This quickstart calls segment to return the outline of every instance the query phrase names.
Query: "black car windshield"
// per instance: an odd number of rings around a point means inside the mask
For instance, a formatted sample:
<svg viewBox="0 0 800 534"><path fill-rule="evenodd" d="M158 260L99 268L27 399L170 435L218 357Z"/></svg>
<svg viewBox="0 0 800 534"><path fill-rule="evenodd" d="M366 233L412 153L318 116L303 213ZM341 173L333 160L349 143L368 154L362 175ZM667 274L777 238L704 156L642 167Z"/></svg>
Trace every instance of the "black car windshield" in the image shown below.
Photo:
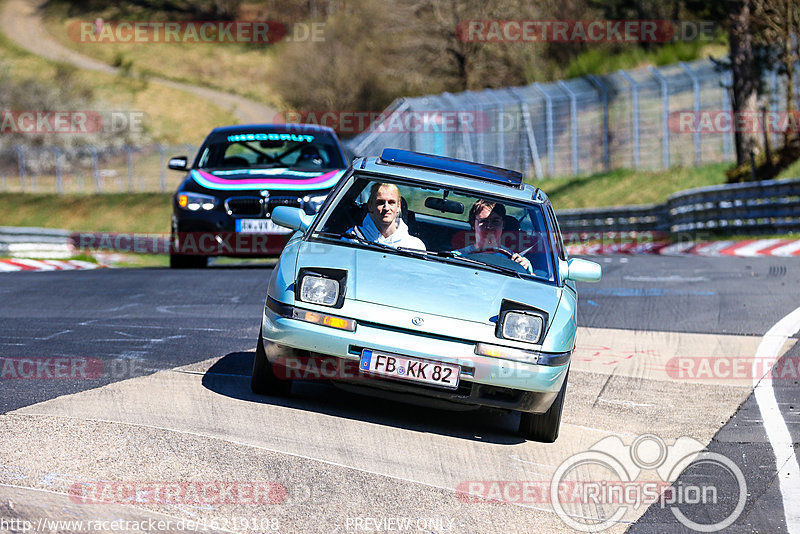
<svg viewBox="0 0 800 534"><path fill-rule="evenodd" d="M197 168L206 169L288 168L312 171L342 168L346 167L337 144L328 134L308 133L251 132L247 133L233 134L223 137L216 137L202 147L197 159Z"/></svg>
<svg viewBox="0 0 800 534"><path fill-rule="evenodd" d="M475 266L520 277L530 277L554 282L553 239L559 239L548 227L541 204L503 201L476 193L471 193L432 186L378 181L371 177L355 177L351 185L337 195L338 201L323 213L314 230L313 238L342 241L364 247L372 245L383 250L427 260Z"/></svg>

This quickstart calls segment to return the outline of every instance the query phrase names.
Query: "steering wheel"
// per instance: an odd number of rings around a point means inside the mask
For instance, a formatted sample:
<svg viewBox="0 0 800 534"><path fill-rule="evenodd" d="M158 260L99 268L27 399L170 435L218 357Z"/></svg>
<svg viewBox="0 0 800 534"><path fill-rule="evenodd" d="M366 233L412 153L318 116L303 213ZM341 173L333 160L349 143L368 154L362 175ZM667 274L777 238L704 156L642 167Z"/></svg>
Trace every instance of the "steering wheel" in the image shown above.
<svg viewBox="0 0 800 534"><path fill-rule="evenodd" d="M488 248L474 251L469 254L495 253L500 253L509 258L510 259L516 254L504 248L495 247L491 247L493 248Z"/></svg>
<svg viewBox="0 0 800 534"><path fill-rule="evenodd" d="M501 261L498 265L502 266L513 267L517 269L522 269L523 272L532 273L530 261L523 257L528 263L527 267L519 262L513 259L516 253L500 247L493 247L471 252L469 256L480 254L495 254L500 253L505 259ZM509 261L510 265L504 263ZM495 262L487 262L491 264Z"/></svg>

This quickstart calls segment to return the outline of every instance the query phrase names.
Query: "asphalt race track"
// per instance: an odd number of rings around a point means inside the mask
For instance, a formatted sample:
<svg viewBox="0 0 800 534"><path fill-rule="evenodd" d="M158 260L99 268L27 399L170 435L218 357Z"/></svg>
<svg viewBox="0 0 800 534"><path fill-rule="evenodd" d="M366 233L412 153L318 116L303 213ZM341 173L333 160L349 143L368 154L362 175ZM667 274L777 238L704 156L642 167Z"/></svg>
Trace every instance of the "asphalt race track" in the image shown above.
<svg viewBox="0 0 800 534"><path fill-rule="evenodd" d="M572 363L560 438L553 445L522 441L514 434L519 416L492 411L452 411L362 396L320 381L295 383L290 399L251 394L249 377L270 268L231 267L192 271L110 269L0 274L0 434L0 521L27 521L40 531L56 531L53 521L84 521L60 532L89 532L84 523L117 520L139 525L137 532L564 532L608 528L607 532L692 532L686 525L723 525L725 532L798 532L797 446L800 441L800 398L797 342L800 270L796 259L715 257L614 256L593 258L605 268L600 284L580 284L579 339ZM582 499L590 482L621 486L626 490L623 504L613 499ZM647 484L672 487L668 503L631 502ZM183 492L170 500L154 489L170 486ZM708 491L700 503L691 490ZM554 486L559 492L555 504L549 494Z"/></svg>

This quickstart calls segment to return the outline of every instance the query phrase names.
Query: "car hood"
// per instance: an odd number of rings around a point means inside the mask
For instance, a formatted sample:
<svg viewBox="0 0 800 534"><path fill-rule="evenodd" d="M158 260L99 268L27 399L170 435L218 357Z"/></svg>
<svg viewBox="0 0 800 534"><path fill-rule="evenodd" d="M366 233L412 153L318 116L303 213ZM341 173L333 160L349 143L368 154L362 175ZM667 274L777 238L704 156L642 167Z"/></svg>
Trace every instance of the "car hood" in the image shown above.
<svg viewBox="0 0 800 534"><path fill-rule="evenodd" d="M555 286L470 267L339 245L306 242L301 246L297 267L325 267L342 269L348 272L345 299L365 302L407 310L484 323L493 322L499 311L503 298L536 307L553 316L559 303L561 289Z"/></svg>
<svg viewBox="0 0 800 534"><path fill-rule="evenodd" d="M189 177L202 187L213 190L234 191L243 191L264 189L274 191L284 190L289 191L303 190L308 191L329 189L336 185L344 172L343 168L339 170L309 171L281 168L253 169L217 169L213 170L195 169L190 171Z"/></svg>

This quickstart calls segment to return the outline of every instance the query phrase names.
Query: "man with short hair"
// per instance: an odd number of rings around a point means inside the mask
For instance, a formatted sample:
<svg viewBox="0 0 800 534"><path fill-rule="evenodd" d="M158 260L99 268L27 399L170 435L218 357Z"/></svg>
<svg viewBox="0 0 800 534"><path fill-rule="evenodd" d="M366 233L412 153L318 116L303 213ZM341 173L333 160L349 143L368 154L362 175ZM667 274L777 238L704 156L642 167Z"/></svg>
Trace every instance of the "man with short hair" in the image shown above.
<svg viewBox="0 0 800 534"><path fill-rule="evenodd" d="M370 241L395 247L411 248L426 251L426 246L419 238L412 236L408 233L408 227L401 217L401 207L402 199L399 189L395 184L385 183L374 183L371 188L369 199L367 203L368 211L360 226L351 229L347 232L353 232Z"/></svg>
<svg viewBox="0 0 800 534"><path fill-rule="evenodd" d="M466 255L487 252L495 252L506 256L513 261L519 264L531 273L531 263L527 258L502 246L501 241L505 223L506 210L504 205L479 198L473 205L469 213L469 223L474 232L476 243L455 251L462 255Z"/></svg>

